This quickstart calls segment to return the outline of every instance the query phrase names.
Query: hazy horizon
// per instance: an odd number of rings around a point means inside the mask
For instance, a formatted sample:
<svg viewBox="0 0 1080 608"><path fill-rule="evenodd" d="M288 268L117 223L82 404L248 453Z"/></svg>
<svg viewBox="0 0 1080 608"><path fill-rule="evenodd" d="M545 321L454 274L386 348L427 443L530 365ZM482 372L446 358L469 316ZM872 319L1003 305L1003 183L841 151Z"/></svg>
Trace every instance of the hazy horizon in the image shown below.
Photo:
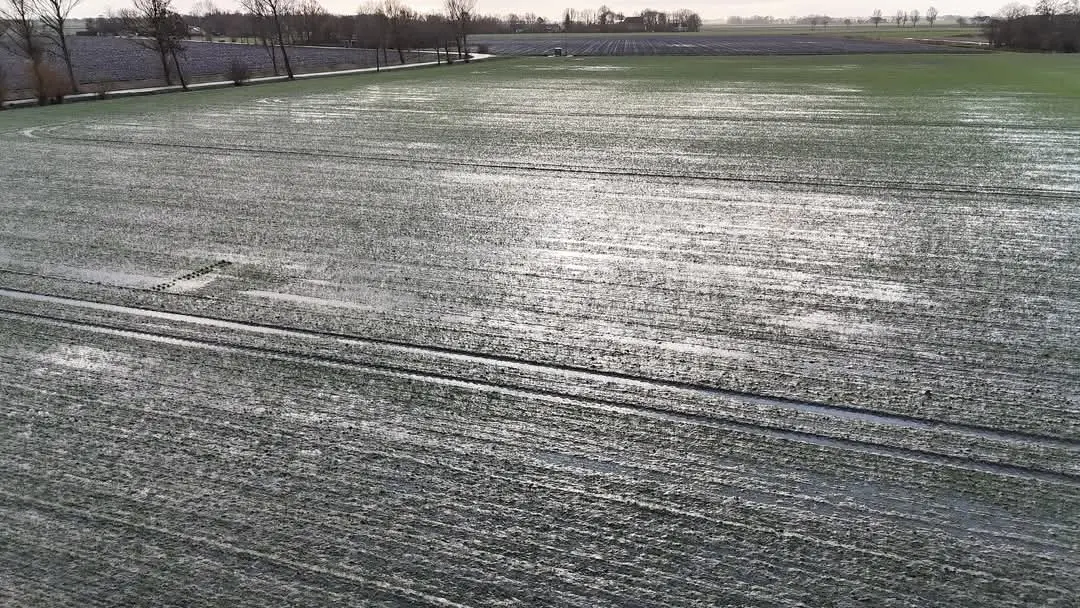
<svg viewBox="0 0 1080 608"><path fill-rule="evenodd" d="M825 2L773 0L750 2L717 3L700 0L670 0L663 2L640 0L630 0L625 2L614 1L606 3L612 10L626 14L635 14L647 8L671 11L681 9L694 10L705 20L721 20L731 16L769 15L779 18L817 14L826 14L837 17L868 17L875 8L880 8L885 15L893 14L898 10L918 10L923 13L931 6L935 6L941 15L973 15L977 13L992 14L1008 2L1001 1L992 5L970 0L902 2L891 0L887 2L867 2L852 0L830 0ZM546 18L558 18L566 8L595 9L606 2L553 2L541 4L519 0L479 0L477 10L484 14L533 13ZM129 7L131 2L111 0L85 0L73 13L80 17L97 16ZM368 2L357 0L319 0L326 10L336 14L352 14ZM423 13L442 12L443 0L418 0L405 3ZM236 1L215 0L215 5L222 10L239 10ZM174 5L182 12L188 12L196 0L174 0Z"/></svg>

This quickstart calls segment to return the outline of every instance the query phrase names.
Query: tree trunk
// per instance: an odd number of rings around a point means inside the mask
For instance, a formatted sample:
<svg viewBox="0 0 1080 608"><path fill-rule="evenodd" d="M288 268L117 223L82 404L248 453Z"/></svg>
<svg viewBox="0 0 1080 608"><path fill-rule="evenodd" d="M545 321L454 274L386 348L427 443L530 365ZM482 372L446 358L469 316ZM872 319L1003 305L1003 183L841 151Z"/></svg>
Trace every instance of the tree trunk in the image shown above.
<svg viewBox="0 0 1080 608"><path fill-rule="evenodd" d="M400 64L405 64L406 60L402 49L399 45L396 50L397 50L399 56L399 60Z"/></svg>
<svg viewBox="0 0 1080 608"><path fill-rule="evenodd" d="M162 65L166 86L172 86L172 81L168 63L168 53L159 43L158 50Z"/></svg>
<svg viewBox="0 0 1080 608"><path fill-rule="evenodd" d="M276 10L273 13L273 17L275 24L279 46L280 46L288 79L292 80L295 78L285 46L281 24L281 19Z"/></svg>
<svg viewBox="0 0 1080 608"><path fill-rule="evenodd" d="M170 52L175 66L177 75L181 83L182 90L187 91L188 87L178 60L178 58L175 50L171 50Z"/></svg>
<svg viewBox="0 0 1080 608"><path fill-rule="evenodd" d="M61 33L59 37L63 56L66 65L71 86L71 90L72 94L79 94L79 86L74 74L73 65L69 48L66 41L66 37Z"/></svg>
<svg viewBox="0 0 1080 608"><path fill-rule="evenodd" d="M271 59L274 76L279 76L279 69L276 54L276 45L269 44L267 39L265 36L261 36L257 39L261 40L264 49L269 55Z"/></svg>
<svg viewBox="0 0 1080 608"><path fill-rule="evenodd" d="M48 104L48 93L46 90L46 85L42 71L42 65L40 57L36 59L31 58L31 69L33 73L34 82L38 103L41 107Z"/></svg>

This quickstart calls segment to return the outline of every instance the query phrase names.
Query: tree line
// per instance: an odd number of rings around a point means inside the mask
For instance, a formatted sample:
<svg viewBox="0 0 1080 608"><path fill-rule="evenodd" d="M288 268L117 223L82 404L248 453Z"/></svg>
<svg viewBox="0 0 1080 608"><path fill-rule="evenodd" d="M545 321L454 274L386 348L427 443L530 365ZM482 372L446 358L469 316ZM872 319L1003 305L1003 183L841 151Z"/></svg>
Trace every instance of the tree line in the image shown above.
<svg viewBox="0 0 1080 608"><path fill-rule="evenodd" d="M566 9L563 14L561 31L577 33L644 32L699 32L703 21L697 13L684 9L669 12L646 9L635 15L616 12L607 6L603 5L597 9Z"/></svg>
<svg viewBox="0 0 1080 608"><path fill-rule="evenodd" d="M1010 4L1005 7L994 17L985 19L981 24L990 45L994 47L1036 51L1073 53L1080 52L1080 7L1076 1L1048 0L1040 0L1033 7L1017 4Z"/></svg>
<svg viewBox="0 0 1080 608"><path fill-rule="evenodd" d="M265 49L271 60L275 76L283 71L290 80L295 76L288 47L299 44L344 46L375 49L387 64L391 49L403 64L406 50L435 49L438 61L452 61L451 53L468 61L468 37L485 20L472 17L477 0L444 0L444 12L423 15L397 0L381 0L350 16L331 15L315 0L239 0L243 11L227 12L217 9L210 0L199 0L191 14L182 15L170 0L132 0L132 5L108 16L86 20L86 35L126 35L158 56L166 85L171 87L176 80L185 91L188 87L180 58L184 55L185 42L193 37L255 41ZM66 95L80 92L70 46L64 33L70 14L83 0L0 0L0 46L25 60L38 103L59 102ZM246 77L246 66L234 65L227 76L238 83ZM66 74L57 74L50 59L57 59L66 67ZM0 102L4 97L5 76L0 65Z"/></svg>
<svg viewBox="0 0 1080 608"><path fill-rule="evenodd" d="M910 22L913 28L918 26L920 20L924 19L931 29L933 27L938 18L939 12L935 7L930 6L923 15L917 8L909 11L902 10L898 10L891 16L891 20L897 28L905 26ZM869 21L877 27L883 22L889 22L889 17L883 16L881 9L875 9L871 16Z"/></svg>
<svg viewBox="0 0 1080 608"><path fill-rule="evenodd" d="M924 20L931 28L938 19L940 13L935 7L929 7L924 14L917 9L909 11L899 10L893 15L885 16L881 9L875 9L870 16L865 18L851 17L840 19L827 15L816 14L799 17L781 18L770 16L754 15L749 17L733 16L727 18L726 22L730 25L809 25L812 29L820 25L826 28L833 23L842 23L849 27L852 23L863 24L872 24L879 28L881 23L895 22L898 27L905 26L909 23L916 28L920 20ZM960 25L962 18L957 18Z"/></svg>

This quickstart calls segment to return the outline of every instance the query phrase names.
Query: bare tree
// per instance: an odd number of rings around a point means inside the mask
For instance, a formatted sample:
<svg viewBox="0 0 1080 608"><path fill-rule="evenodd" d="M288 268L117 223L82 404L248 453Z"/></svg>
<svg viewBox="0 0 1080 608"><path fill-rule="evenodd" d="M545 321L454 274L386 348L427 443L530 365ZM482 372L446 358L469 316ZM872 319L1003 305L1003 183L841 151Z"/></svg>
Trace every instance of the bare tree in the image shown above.
<svg viewBox="0 0 1080 608"><path fill-rule="evenodd" d="M931 28L932 28L937 18L938 14L938 10L934 7L930 7L926 12L925 17Z"/></svg>
<svg viewBox="0 0 1080 608"><path fill-rule="evenodd" d="M876 29L879 25L879 24L884 20L882 16L882 11L879 9L875 9L870 19L874 24Z"/></svg>
<svg viewBox="0 0 1080 608"><path fill-rule="evenodd" d="M14 54L28 61L39 103L43 105L47 103L49 95L46 89L47 67L44 63L47 39L43 37L32 0L0 0L0 21L5 24L7 32L4 36L0 36L0 44Z"/></svg>
<svg viewBox="0 0 1080 608"><path fill-rule="evenodd" d="M273 34L281 51L283 60L287 75L290 80L295 78L286 49L284 31L285 27L283 22L294 11L293 0L240 0L241 6L249 13L266 20L272 29Z"/></svg>
<svg viewBox="0 0 1080 608"><path fill-rule="evenodd" d="M0 63L0 110L4 109L4 101L7 95L7 74L2 63ZM2 37L6 28L0 23L0 37Z"/></svg>
<svg viewBox="0 0 1080 608"><path fill-rule="evenodd" d="M213 41L213 35L209 23L210 19L215 15L221 13L212 0L197 0L192 6L190 15L196 18L202 31L202 35L206 41Z"/></svg>
<svg viewBox="0 0 1080 608"><path fill-rule="evenodd" d="M1044 17L1052 17L1063 14L1076 14L1075 8L1076 6L1075 0L1038 0L1033 7L1034 14Z"/></svg>
<svg viewBox="0 0 1080 608"><path fill-rule="evenodd" d="M272 63L273 74L278 77L279 71L277 56L277 44L273 34L273 28L269 19L262 15L255 14L251 14L252 26L255 36L258 42L268 54Z"/></svg>
<svg viewBox="0 0 1080 608"><path fill-rule="evenodd" d="M447 15L448 21L454 25L459 57L463 56L463 51L466 58L468 53L467 42L467 38L472 11L476 8L476 0L445 0L444 4Z"/></svg>
<svg viewBox="0 0 1080 608"><path fill-rule="evenodd" d="M78 81L75 76L71 53L65 33L65 28L71 12L81 4L83 0L34 0L36 14L42 25L43 34L59 49L59 54L66 67L72 93L79 93Z"/></svg>
<svg viewBox="0 0 1080 608"><path fill-rule="evenodd" d="M920 19L920 13L917 9L910 11L909 16L913 24L913 28L917 26L917 24Z"/></svg>
<svg viewBox="0 0 1080 608"><path fill-rule="evenodd" d="M898 10L894 17L895 24L899 28L904 22L905 24L908 18L906 12L902 11L903 10Z"/></svg>
<svg viewBox="0 0 1080 608"><path fill-rule="evenodd" d="M295 29L302 44L311 44L325 40L329 14L317 0L301 0L297 6L294 17Z"/></svg>
<svg viewBox="0 0 1080 608"><path fill-rule="evenodd" d="M121 15L129 29L145 37L138 41L141 45L157 53L161 62L166 85L172 86L169 64L169 58L173 63L176 74L184 90L189 89L179 61L179 55L183 53L183 41L187 36L187 26L182 17L172 9L172 0L133 0L134 8L123 11Z"/></svg>
<svg viewBox="0 0 1080 608"><path fill-rule="evenodd" d="M419 17L407 6L398 0L383 0L382 4L378 9L378 15L380 15L383 28L383 37L385 41L384 56L386 46L392 46L397 50L400 63L405 64L404 50L412 46L412 32Z"/></svg>

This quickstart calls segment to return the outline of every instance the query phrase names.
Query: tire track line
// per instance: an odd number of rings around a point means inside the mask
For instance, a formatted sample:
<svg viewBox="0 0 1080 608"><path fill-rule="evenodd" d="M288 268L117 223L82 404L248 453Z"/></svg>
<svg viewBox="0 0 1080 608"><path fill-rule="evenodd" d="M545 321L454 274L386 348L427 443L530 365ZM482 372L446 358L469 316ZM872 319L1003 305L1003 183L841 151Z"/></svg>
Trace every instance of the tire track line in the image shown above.
<svg viewBox="0 0 1080 608"><path fill-rule="evenodd" d="M97 310L237 331L297 339L328 338L359 346L379 345L412 354L441 356L467 362L518 368L530 371L555 371L596 382L615 382L646 388L660 387L682 391L705 397L731 398L755 405L784 408L893 427L946 431L1001 441L1032 444L1056 449L1080 449L1080 441L1019 431L1002 430L979 425L940 421L878 412L871 409L796 400L718 388L682 381L652 378L628 373L595 370L564 364L536 362L511 356L487 354L447 347L422 345L392 340L294 328L253 322L240 322L209 316L167 312L153 309L104 303L90 300L62 297L0 287L0 297ZM0 312L38 318L49 321L96 327L142 335L244 349L260 350L254 347L236 346L230 343L174 337L95 323L74 321L52 316L0 308ZM413 374L418 370L389 366L387 368ZM356 364L346 359L332 359L334 363ZM290 356L296 353L266 349Z"/></svg>
<svg viewBox="0 0 1080 608"><path fill-rule="evenodd" d="M697 425L838 449L941 466L965 469L993 475L1019 477L1080 488L1080 475L942 454L911 448L883 445L855 439L833 437L808 431L786 429L765 424L716 419L706 415L672 411L648 405L622 403L596 398L572 395L553 390L514 387L490 381L467 379L450 375L419 371L399 366L365 364L323 355L301 355L269 348L237 345L215 340L198 340L127 329L91 322L78 322L37 314L0 310L0 315L33 320L67 328L174 345L241 354L295 363L315 365L469 389L491 391L525 399L544 399L567 405L588 407L620 415L644 417L667 422Z"/></svg>

